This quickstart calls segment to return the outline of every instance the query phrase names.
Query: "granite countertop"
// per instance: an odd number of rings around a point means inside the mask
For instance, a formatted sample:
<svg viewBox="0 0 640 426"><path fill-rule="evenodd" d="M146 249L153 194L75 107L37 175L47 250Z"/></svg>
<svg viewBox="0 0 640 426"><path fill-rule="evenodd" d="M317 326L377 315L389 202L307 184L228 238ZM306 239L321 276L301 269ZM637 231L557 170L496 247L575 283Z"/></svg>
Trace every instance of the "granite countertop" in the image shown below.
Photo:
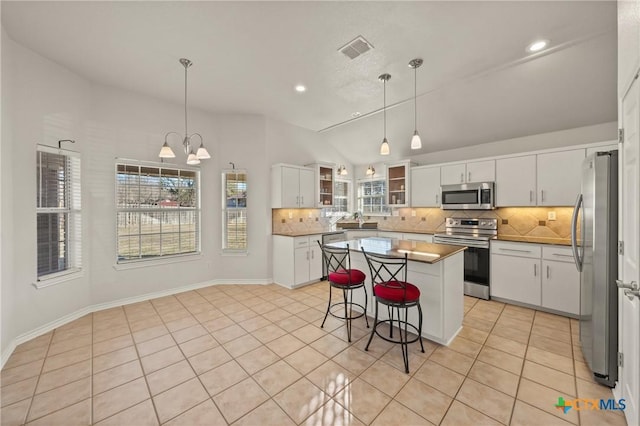
<svg viewBox="0 0 640 426"><path fill-rule="evenodd" d="M333 231L324 231L320 230L322 231L311 231L289 232L275 232L271 234L274 235L290 237L293 237L304 236L330 234L340 233L345 232L341 230Z"/></svg>
<svg viewBox="0 0 640 426"><path fill-rule="evenodd" d="M325 230L317 231L284 232L273 232L272 235L286 236L289 237L305 236L314 235L331 234L340 233L348 231L370 231L389 232L404 233L421 234L425 234L430 235L439 232L435 230L419 230L421 231L413 230L409 231L395 230L371 229L372 228L356 228L354 229L338 229L334 231Z"/></svg>
<svg viewBox="0 0 640 426"><path fill-rule="evenodd" d="M349 250L360 251L363 249L368 252L381 255L399 258L403 258L406 253L409 260L432 264L436 263L448 257L458 253L464 251L467 247L441 244L400 240L380 237L372 238L374 237L327 244L330 246L340 248L346 248L348 244Z"/></svg>
<svg viewBox="0 0 640 426"><path fill-rule="evenodd" d="M502 235L498 235L496 239L499 241L503 241L522 242L528 243L547 244L571 246L571 240L563 238L538 237L528 236L518 236Z"/></svg>

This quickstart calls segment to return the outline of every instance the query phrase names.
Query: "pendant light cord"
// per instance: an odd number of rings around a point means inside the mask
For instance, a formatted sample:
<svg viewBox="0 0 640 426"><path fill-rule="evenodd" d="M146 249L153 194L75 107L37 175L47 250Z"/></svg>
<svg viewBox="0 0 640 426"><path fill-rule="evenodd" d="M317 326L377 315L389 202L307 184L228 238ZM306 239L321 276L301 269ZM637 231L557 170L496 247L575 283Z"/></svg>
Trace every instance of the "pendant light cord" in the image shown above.
<svg viewBox="0 0 640 426"><path fill-rule="evenodd" d="M417 67L414 67L414 123L415 131L417 131Z"/></svg>
<svg viewBox="0 0 640 426"><path fill-rule="evenodd" d="M185 107L184 105L185 113L185 137L188 137L187 118L187 70L188 66L186 65L184 66L185 70Z"/></svg>
<svg viewBox="0 0 640 426"><path fill-rule="evenodd" d="M387 82L386 78L384 81L383 90L383 111L384 129L384 139L386 139L386 80Z"/></svg>

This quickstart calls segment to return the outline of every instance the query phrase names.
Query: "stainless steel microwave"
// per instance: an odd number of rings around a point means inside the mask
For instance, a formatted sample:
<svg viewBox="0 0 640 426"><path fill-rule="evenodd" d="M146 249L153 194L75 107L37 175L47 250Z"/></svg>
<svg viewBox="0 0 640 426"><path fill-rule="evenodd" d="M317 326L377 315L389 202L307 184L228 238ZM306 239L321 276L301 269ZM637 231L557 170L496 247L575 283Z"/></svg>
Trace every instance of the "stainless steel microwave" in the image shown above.
<svg viewBox="0 0 640 426"><path fill-rule="evenodd" d="M442 185L441 189L442 209L447 210L490 210L495 208L495 201L494 182L484 182L482 183L473 183L449 185Z"/></svg>

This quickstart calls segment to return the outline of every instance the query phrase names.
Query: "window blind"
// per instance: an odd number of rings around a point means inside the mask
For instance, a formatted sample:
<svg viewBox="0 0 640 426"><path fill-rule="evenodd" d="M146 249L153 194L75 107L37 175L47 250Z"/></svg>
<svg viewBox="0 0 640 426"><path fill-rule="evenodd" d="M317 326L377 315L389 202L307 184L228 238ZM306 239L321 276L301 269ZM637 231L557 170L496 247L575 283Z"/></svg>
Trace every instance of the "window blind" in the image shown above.
<svg viewBox="0 0 640 426"><path fill-rule="evenodd" d="M223 236L222 247L224 251L231 252L246 252L248 245L247 222L247 172L243 170L234 170L222 172L222 190L223 198L222 202L223 210L222 218L223 222Z"/></svg>
<svg viewBox="0 0 640 426"><path fill-rule="evenodd" d="M200 231L199 172L195 170L128 163L116 163L117 258L118 262L152 259L200 252Z"/></svg>
<svg viewBox="0 0 640 426"><path fill-rule="evenodd" d="M72 272L80 269L82 265L81 216L81 162L79 153L71 151L38 145L37 148L36 175L37 186L36 197L37 257L37 276L39 280L60 274Z"/></svg>

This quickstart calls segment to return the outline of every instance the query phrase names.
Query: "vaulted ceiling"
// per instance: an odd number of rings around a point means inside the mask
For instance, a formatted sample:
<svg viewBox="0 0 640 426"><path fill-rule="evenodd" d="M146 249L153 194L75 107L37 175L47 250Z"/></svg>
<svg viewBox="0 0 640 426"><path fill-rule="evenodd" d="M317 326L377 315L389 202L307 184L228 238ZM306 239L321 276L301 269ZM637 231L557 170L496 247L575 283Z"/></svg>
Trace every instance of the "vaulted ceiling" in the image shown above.
<svg viewBox="0 0 640 426"><path fill-rule="evenodd" d="M118 87L182 104L184 72L177 59L185 56L195 62L189 71L189 105L213 112L261 114L322 133L354 163L374 161L382 135L382 85L376 77L388 72L393 76L387 85L388 133L394 156L409 156L408 142L413 131L413 71L407 65L412 58L424 58L424 65L417 70L418 126L428 152L616 120L616 1L450 2L216 2L185 1L165 2L2 2L2 23L8 34L17 42L95 82ZM373 45L373 49L352 60L337 50L360 34ZM536 54L527 53L526 46L536 39L550 39L549 49ZM294 92L295 84L305 84L306 93ZM362 116L353 120L355 111Z"/></svg>

